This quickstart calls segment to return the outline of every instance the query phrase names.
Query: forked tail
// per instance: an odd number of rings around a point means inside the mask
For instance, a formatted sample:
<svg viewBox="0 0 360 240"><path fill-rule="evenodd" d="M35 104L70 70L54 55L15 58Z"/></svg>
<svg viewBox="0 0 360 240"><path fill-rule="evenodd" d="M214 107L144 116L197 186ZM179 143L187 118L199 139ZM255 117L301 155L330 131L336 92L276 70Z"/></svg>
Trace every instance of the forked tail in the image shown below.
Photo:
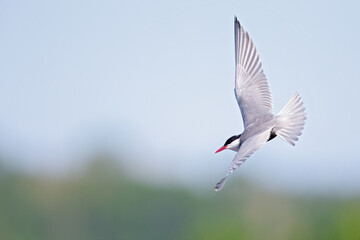
<svg viewBox="0 0 360 240"><path fill-rule="evenodd" d="M297 141L303 130L306 118L305 108L304 107L301 98L297 92L283 108L276 117L277 121L277 124L274 129L275 134L285 141L294 146L296 141Z"/></svg>

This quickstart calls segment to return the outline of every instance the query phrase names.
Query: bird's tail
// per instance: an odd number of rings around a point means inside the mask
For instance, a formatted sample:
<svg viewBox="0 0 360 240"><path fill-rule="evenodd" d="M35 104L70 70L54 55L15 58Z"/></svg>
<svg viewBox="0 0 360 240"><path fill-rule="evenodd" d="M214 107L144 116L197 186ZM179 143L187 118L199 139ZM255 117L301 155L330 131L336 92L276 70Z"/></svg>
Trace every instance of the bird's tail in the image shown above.
<svg viewBox="0 0 360 240"><path fill-rule="evenodd" d="M304 107L301 98L298 93L296 93L283 108L276 117L277 121L277 124L274 129L275 134L285 141L294 146L296 141L297 141L303 130L306 118L305 108Z"/></svg>

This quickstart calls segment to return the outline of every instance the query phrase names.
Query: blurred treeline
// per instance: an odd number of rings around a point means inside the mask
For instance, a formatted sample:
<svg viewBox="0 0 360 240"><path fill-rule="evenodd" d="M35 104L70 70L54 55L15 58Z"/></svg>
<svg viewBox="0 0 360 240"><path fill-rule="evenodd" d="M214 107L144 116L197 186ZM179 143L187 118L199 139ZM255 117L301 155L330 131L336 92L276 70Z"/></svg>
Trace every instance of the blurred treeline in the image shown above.
<svg viewBox="0 0 360 240"><path fill-rule="evenodd" d="M287 239L317 239L360 239L360 198L350 197L328 196L291 195L272 191L234 179L220 192L216 193L209 189L205 189L200 193L176 187L157 187L150 184L129 180L114 162L98 158L83 171L68 177L54 178L26 175L0 168L0 239L9 240L36 240L41 239L58 240L143 239L208 239L274 239L278 240Z"/></svg>

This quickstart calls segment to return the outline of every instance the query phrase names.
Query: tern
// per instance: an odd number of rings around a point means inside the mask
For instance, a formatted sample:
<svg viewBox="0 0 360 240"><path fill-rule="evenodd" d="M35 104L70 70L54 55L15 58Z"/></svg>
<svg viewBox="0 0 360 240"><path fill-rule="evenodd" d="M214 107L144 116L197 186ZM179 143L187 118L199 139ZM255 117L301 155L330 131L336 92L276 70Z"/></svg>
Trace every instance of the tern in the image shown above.
<svg viewBox="0 0 360 240"><path fill-rule="evenodd" d="M241 112L244 126L244 130L241 134L230 137L215 153L217 153L226 149L232 150L237 152L224 178L216 184L215 191L221 190L230 174L244 163L250 156L267 142L278 136L286 142L294 146L304 127L306 116L305 109L302 101L298 93L293 96L277 115L273 115L272 96L262 66L259 55L253 42L248 33L243 29L235 15L234 22L235 44L235 96Z"/></svg>

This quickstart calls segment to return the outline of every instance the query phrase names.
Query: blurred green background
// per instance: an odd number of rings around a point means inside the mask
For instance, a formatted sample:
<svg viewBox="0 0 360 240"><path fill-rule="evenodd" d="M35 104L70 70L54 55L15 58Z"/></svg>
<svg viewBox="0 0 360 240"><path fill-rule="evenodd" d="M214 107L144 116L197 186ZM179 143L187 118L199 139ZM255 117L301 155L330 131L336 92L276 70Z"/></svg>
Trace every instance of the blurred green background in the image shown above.
<svg viewBox="0 0 360 240"><path fill-rule="evenodd" d="M360 197L343 197L327 195L294 195L272 190L240 180L231 182L227 187L237 191L223 191L219 193L211 191L191 191L175 186L162 188L131 180L124 173L118 162L107 156L98 155L91 160L87 168L76 174L62 178L50 178L26 175L1 168L0 191L0 239L17 240L47 239L51 240L62 239L86 240L99 239L272 239L276 240L287 239L360 239Z"/></svg>

